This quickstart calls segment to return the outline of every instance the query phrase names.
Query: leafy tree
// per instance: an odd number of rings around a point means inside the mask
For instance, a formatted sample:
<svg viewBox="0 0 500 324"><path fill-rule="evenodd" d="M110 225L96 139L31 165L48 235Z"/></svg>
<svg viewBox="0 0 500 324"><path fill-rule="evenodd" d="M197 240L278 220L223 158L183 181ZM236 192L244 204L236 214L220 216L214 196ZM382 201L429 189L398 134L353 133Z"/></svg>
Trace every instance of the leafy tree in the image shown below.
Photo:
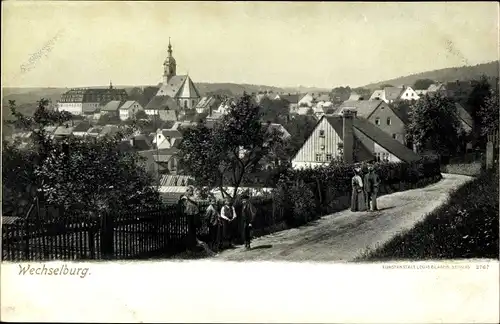
<svg viewBox="0 0 500 324"><path fill-rule="evenodd" d="M307 111L307 115L311 116L314 115L314 110L311 108L310 107Z"/></svg>
<svg viewBox="0 0 500 324"><path fill-rule="evenodd" d="M121 122L120 118L115 114L102 114L98 120L97 123L99 125L111 125L109 124L116 125L121 123Z"/></svg>
<svg viewBox="0 0 500 324"><path fill-rule="evenodd" d="M346 87L337 87L332 90L330 94L331 99L334 104L338 104L344 102L350 97L352 89L348 86L347 85Z"/></svg>
<svg viewBox="0 0 500 324"><path fill-rule="evenodd" d="M291 147L291 152L290 156L296 153L302 146L315 127L317 123L316 118L309 116L298 115L291 119L283 125L291 135L289 142Z"/></svg>
<svg viewBox="0 0 500 324"><path fill-rule="evenodd" d="M156 206L160 203L159 194L152 186L154 181L141 165L142 160L137 153L120 150L120 144L123 138L130 134L133 130L125 127L116 135L93 139L71 137L61 141L51 139L44 130L46 126L57 125L63 117L57 112L47 111L44 107L45 100L42 99L33 117L26 117L15 110L15 103L11 103L11 109L16 119L12 122L32 132L32 145L26 150L13 144L4 142L2 158L3 192L9 192L9 197L4 194L3 205L16 205L15 197L22 197L29 202L33 198L32 191L25 188L32 187L39 191L47 204L60 206L78 213L98 215L103 212L110 211L116 212L133 210L140 207L144 208Z"/></svg>
<svg viewBox="0 0 500 324"><path fill-rule="evenodd" d="M499 94L497 91L490 90L489 96L486 99L484 103L480 108L478 112L478 117L480 121L480 135L485 136L495 131L499 130Z"/></svg>
<svg viewBox="0 0 500 324"><path fill-rule="evenodd" d="M480 145L485 143L485 137L481 136L483 127L482 123L482 119L479 115L479 110L486 105L486 102L490 96L491 86L489 81L487 77L483 75L478 81L474 82L474 86L467 100L467 104L470 108L470 112L475 126L474 131L475 136Z"/></svg>
<svg viewBox="0 0 500 324"><path fill-rule="evenodd" d="M262 120L265 122L270 121L268 122L279 123L289 115L289 103L285 100L272 100L266 97L261 100L260 104L262 111Z"/></svg>
<svg viewBox="0 0 500 324"><path fill-rule="evenodd" d="M440 94L432 96L425 96L412 104L408 114L409 122L406 126L407 130L407 139L416 145L419 151L429 148L438 152L445 156L449 156L457 151L461 144L460 140L462 128L456 112L456 108L455 104L451 99L444 97Z"/></svg>
<svg viewBox="0 0 500 324"><path fill-rule="evenodd" d="M149 119L149 117L144 110L138 110L135 115L135 119L138 120L145 119Z"/></svg>
<svg viewBox="0 0 500 324"><path fill-rule="evenodd" d="M380 89L383 89L389 87L395 87L393 85L389 84L384 84L380 86Z"/></svg>
<svg viewBox="0 0 500 324"><path fill-rule="evenodd" d="M128 98L128 100L132 100L139 101L143 99L144 94L141 88L135 87L129 91Z"/></svg>
<svg viewBox="0 0 500 324"><path fill-rule="evenodd" d="M280 136L274 132L269 132L267 128L263 126L260 120L260 108L251 97L245 93L228 109L228 113L224 115L220 121L216 123L212 129L208 129L205 125L201 124L194 128L186 129L180 147L180 162L186 173L194 176L196 185L220 189L223 195L234 198L238 188L248 175L259 167L259 162L272 151L276 144L281 141ZM235 188L233 193L227 192L222 188L229 185Z"/></svg>
<svg viewBox="0 0 500 324"><path fill-rule="evenodd" d="M419 79L414 83L413 88L413 89L418 90L424 90L428 89L430 85L434 84L434 81L430 79Z"/></svg>

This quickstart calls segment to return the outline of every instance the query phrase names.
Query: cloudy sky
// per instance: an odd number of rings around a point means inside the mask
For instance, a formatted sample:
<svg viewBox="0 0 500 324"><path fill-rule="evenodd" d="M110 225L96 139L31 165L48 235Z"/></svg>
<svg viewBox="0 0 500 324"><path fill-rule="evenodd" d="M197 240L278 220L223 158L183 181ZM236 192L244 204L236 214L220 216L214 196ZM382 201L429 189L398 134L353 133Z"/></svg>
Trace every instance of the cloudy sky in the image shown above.
<svg viewBox="0 0 500 324"><path fill-rule="evenodd" d="M81 2L10 2L2 2L2 79L4 86L65 86L70 87L108 84L110 80L119 85L140 85L155 84L161 80L164 59L167 53L168 40L171 36L178 74L189 73L195 82L228 82L261 84L279 86L313 86L329 88L342 85L361 86L368 83L435 69L482 63L498 59L498 6L495 2L463 3L363 3L237 2Z"/></svg>

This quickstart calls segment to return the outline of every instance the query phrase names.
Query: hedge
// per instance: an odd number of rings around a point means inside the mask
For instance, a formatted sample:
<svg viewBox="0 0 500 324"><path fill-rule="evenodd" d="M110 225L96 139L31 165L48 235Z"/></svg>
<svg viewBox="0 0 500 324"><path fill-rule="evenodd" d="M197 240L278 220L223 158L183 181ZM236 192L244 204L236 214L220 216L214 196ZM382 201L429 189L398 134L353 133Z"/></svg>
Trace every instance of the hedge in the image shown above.
<svg viewBox="0 0 500 324"><path fill-rule="evenodd" d="M450 194L448 202L427 216L425 220L419 223L412 229L395 237L383 246L363 256L362 260L368 260L409 259L413 260L424 259L488 258L499 259L499 208L499 177L498 170L491 172L484 172L477 178L465 184Z"/></svg>

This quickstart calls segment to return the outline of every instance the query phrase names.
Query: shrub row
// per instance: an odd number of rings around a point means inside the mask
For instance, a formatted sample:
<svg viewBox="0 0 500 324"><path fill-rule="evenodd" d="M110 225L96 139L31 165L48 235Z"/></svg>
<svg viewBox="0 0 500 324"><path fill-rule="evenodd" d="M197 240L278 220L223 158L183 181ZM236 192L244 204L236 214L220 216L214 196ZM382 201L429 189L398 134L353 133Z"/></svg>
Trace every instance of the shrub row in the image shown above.
<svg viewBox="0 0 500 324"><path fill-rule="evenodd" d="M297 226L303 224L318 216L348 208L351 189L351 179L354 175L354 166L339 162L334 162L330 165L321 167L297 170L290 169L280 175L274 195L277 202L285 210L284 215L290 226ZM414 163L396 162L383 162L375 164L375 168L381 180L380 195L388 193L422 186L441 179L439 159L432 157L425 157ZM363 173L367 172L367 164L359 164Z"/></svg>

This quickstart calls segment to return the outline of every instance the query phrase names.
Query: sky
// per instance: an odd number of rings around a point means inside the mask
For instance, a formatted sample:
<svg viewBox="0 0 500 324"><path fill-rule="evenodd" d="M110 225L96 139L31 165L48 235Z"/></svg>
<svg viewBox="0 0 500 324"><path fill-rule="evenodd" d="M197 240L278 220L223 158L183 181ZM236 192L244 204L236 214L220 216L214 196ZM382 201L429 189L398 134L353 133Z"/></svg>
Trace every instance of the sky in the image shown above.
<svg viewBox="0 0 500 324"><path fill-rule="evenodd" d="M170 36L177 65L177 74L188 74L196 82L228 82L280 86L309 86L329 88L348 85L354 87L420 72L444 68L489 62L499 58L499 12L497 2L370 3L340 2L177 2L36 1L2 1L2 83L4 87L70 87L107 85L111 81L116 85L156 85L161 79Z"/></svg>

